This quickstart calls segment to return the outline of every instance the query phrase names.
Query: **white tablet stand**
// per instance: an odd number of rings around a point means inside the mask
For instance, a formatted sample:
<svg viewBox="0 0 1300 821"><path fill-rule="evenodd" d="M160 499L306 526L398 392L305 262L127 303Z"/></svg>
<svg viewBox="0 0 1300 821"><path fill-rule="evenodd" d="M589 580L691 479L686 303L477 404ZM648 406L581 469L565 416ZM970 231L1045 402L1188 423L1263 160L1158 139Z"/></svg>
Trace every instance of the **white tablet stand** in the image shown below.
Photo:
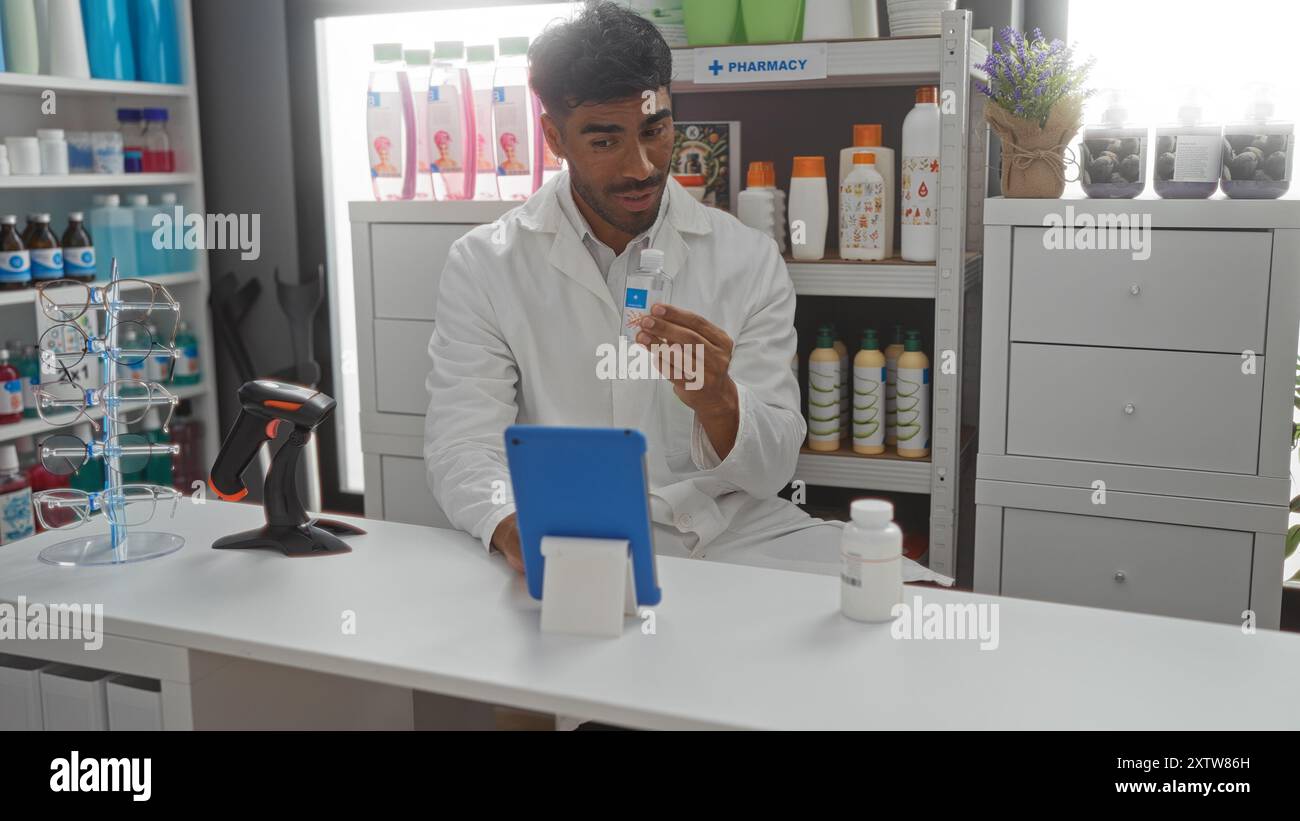
<svg viewBox="0 0 1300 821"><path fill-rule="evenodd" d="M542 603L541 628L543 632L562 633L617 638L623 631L625 617L636 615L636 602L628 540L592 538L545 536L541 540L540 550L545 560Z"/></svg>

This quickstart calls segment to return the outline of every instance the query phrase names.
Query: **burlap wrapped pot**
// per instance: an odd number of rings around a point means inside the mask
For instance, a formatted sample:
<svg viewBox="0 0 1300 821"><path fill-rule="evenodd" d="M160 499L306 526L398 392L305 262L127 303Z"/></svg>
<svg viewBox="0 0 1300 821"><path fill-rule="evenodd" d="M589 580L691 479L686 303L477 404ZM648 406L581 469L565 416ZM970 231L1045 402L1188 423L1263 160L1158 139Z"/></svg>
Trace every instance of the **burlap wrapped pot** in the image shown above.
<svg viewBox="0 0 1300 821"><path fill-rule="evenodd" d="M986 119L1002 141L1002 164L1001 179L1002 195L1009 198L1059 198L1067 182L1066 165L1075 163L1073 157L1067 159L1068 145L1081 126L1082 100L1076 97L1061 99L1053 107L1044 127L1040 128L1037 122L1016 116L992 102L986 106Z"/></svg>

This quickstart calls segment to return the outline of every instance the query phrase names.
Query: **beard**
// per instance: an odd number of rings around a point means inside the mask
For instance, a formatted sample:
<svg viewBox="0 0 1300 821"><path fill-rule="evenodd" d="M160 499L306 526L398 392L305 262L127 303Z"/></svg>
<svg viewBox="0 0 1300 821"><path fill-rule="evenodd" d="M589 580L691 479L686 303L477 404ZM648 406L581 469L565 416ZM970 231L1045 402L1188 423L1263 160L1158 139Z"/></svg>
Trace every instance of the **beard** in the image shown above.
<svg viewBox="0 0 1300 821"><path fill-rule="evenodd" d="M576 173L571 163L569 172L572 185L589 207L607 223L621 231L636 236L649 229L657 219L666 187L667 169L658 169L646 180L639 183L610 186L599 194L593 185ZM622 210L613 199L618 194L642 193L656 189L658 193L651 207L640 213L630 213Z"/></svg>

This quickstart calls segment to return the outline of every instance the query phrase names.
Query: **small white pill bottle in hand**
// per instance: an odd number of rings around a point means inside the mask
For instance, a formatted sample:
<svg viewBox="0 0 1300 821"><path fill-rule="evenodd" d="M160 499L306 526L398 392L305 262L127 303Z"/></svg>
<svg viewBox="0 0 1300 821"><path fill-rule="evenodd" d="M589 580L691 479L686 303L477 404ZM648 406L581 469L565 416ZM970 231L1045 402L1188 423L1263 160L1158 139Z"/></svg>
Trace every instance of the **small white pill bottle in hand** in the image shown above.
<svg viewBox="0 0 1300 821"><path fill-rule="evenodd" d="M843 615L851 619L868 622L887 622L893 620L892 608L902 600L902 532L892 521L893 505L887 501L866 499L854 501L851 506L851 521L844 527L841 544L841 608Z"/></svg>

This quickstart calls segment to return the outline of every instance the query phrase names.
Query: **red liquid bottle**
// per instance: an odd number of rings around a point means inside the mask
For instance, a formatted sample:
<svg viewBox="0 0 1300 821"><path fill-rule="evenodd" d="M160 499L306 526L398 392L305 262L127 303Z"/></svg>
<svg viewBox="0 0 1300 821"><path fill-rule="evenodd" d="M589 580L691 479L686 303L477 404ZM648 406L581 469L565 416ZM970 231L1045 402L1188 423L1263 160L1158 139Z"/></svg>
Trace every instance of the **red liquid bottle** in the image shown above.
<svg viewBox="0 0 1300 821"><path fill-rule="evenodd" d="M0 349L0 424L12 424L22 421L23 403L23 397L21 375L10 361L10 352L6 349Z"/></svg>

